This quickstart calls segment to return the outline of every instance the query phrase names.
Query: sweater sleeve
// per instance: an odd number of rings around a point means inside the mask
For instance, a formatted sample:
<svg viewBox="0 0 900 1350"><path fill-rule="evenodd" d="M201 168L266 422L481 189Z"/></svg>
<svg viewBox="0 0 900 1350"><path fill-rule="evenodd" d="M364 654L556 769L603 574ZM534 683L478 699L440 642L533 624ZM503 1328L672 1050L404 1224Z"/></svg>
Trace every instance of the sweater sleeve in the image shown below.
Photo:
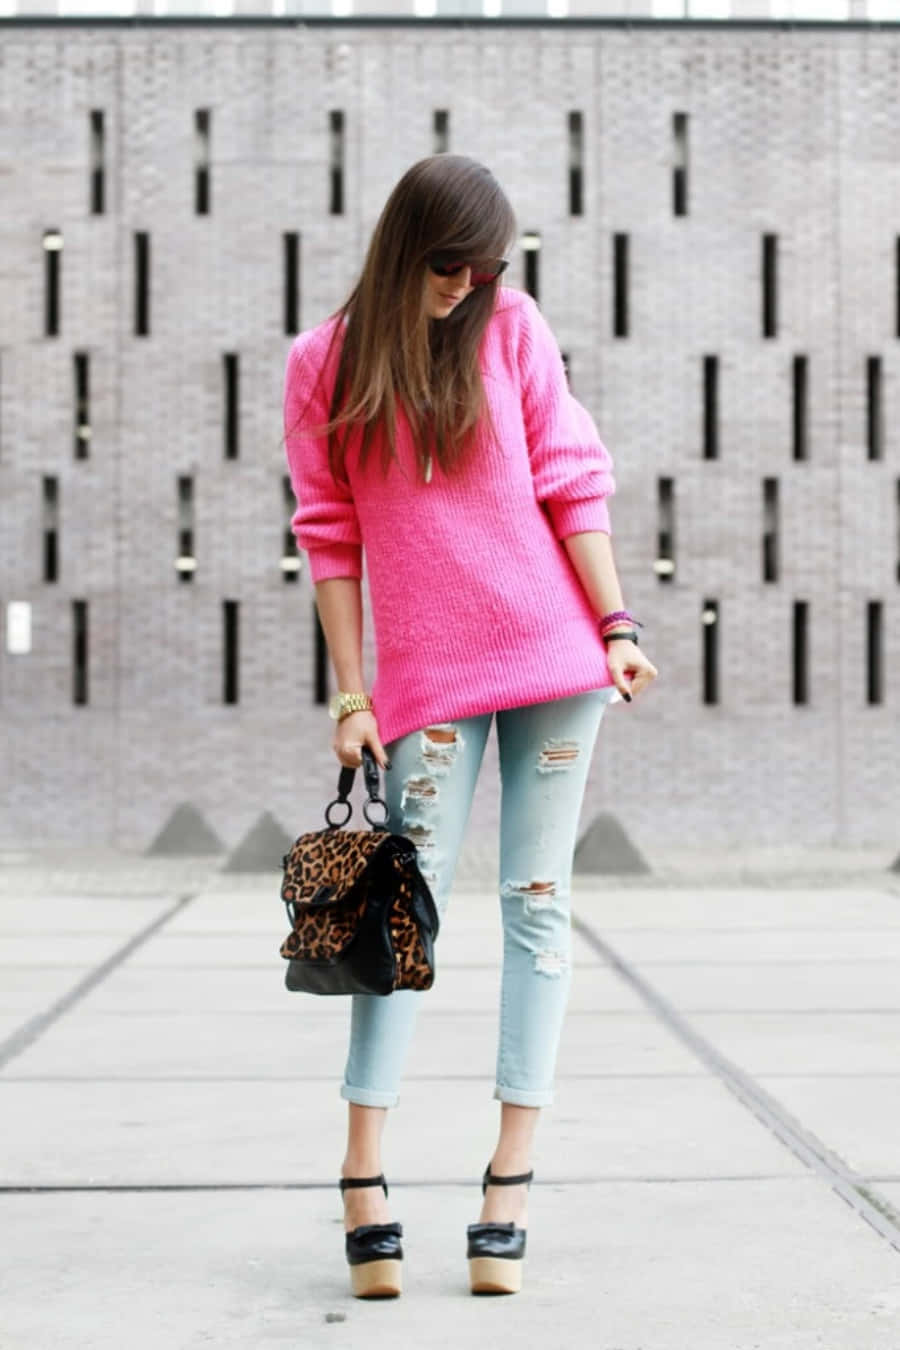
<svg viewBox="0 0 900 1350"><path fill-rule="evenodd" d="M297 508L291 519L291 528L299 547L308 552L312 583L335 577L362 577L362 540L356 509L349 485L335 480L329 470L326 438L309 436L304 428L324 425L328 419L328 400L302 354L302 336L292 343L287 362L284 395L284 419L286 454Z"/></svg>
<svg viewBox="0 0 900 1350"><path fill-rule="evenodd" d="M533 297L524 292L518 353L523 414L530 461L538 501L545 504L558 540L576 533L597 530L612 534L606 498L615 492L612 458L600 438L591 414L571 395L558 343Z"/></svg>

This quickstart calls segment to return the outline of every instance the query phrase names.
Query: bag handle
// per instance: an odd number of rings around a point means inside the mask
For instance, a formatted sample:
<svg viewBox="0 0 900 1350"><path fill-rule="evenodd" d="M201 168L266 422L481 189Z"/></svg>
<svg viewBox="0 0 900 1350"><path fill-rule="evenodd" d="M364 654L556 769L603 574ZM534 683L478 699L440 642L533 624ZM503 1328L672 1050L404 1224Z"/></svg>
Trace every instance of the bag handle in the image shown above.
<svg viewBox="0 0 900 1350"><path fill-rule="evenodd" d="M363 804L363 814L373 829L388 829L389 812L386 801L380 795L380 780L378 768L373 753L367 745L362 745L361 754L367 798ZM330 828L340 828L348 822L352 813L352 805L349 800L349 794L352 789L356 771L356 766L341 765L338 783L338 797L329 802L324 813L326 821ZM369 802L381 803L385 810L385 816L381 822L373 821L369 813ZM339 803L343 803L347 808L347 814L341 822L333 822L330 816L331 808Z"/></svg>

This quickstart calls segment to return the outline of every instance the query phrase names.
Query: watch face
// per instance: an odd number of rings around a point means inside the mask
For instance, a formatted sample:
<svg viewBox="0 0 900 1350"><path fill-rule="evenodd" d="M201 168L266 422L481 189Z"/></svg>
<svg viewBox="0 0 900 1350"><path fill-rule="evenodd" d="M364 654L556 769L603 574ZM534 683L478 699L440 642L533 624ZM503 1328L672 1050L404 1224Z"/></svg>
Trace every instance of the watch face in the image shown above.
<svg viewBox="0 0 900 1350"><path fill-rule="evenodd" d="M339 714L339 702L340 696L337 694L331 696L329 703L329 715L336 720Z"/></svg>

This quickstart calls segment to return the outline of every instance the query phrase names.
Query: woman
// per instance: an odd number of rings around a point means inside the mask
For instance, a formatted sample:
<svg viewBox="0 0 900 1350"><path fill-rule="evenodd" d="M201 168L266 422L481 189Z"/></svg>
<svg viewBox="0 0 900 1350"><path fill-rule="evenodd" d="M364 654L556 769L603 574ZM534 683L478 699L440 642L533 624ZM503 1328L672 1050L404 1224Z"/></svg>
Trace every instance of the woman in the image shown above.
<svg viewBox="0 0 900 1350"><path fill-rule="evenodd" d="M631 698L656 677L623 603L612 555L607 498L615 491L611 459L588 412L570 394L558 345L532 297L499 283L519 230L510 203L487 167L463 155L438 154L417 162L399 179L376 225L361 276L342 308L292 343L285 376L286 453L298 506L291 523L299 546L307 551L316 600L340 690L332 701L335 752L342 765L359 767L364 744L384 770L390 827L415 841L424 875L443 917L492 718L496 714L502 785L500 895L505 935L496 1097L501 1102L499 1138L482 1182L482 1213L467 1231L472 1292L514 1292L520 1288L534 1132L541 1107L551 1102L556 1055L570 979L569 891L576 832L595 737L608 702ZM341 1094L349 1102L348 1137L342 1172L347 1256L357 1297L399 1294L402 1229L391 1221L379 1152L388 1107L395 1105L420 993L404 990L385 996L353 996L349 1052ZM378 664L371 695L363 681L361 579L364 544ZM374 445L382 447L380 469L372 465Z"/></svg>

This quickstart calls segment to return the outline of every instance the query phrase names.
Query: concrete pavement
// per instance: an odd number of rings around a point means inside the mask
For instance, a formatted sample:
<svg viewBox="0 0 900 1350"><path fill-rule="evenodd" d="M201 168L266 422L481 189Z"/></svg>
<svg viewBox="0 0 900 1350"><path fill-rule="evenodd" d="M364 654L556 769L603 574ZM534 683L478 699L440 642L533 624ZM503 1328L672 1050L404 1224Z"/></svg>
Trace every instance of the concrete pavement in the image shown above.
<svg viewBox="0 0 900 1350"><path fill-rule="evenodd" d="M336 1178L342 1153L345 1105L338 1096L349 1003L287 993L277 946L287 930L277 874L225 875L205 861L8 854L0 862L0 1339L3 1350L287 1346L363 1350L402 1346L589 1347L605 1350L900 1350L900 879L879 855L826 867L821 853L778 871L776 862L683 854L652 879L575 878L576 973L560 1055L556 1104L544 1113L538 1140L523 1294L480 1300L467 1294L464 1227L478 1216L480 1174L492 1148L498 1106L492 1100L500 942L496 889L484 881L457 885L438 947L439 979L424 1001L400 1105L389 1117L385 1158L395 1216L405 1224L405 1293L398 1302L365 1304L349 1297Z"/></svg>

